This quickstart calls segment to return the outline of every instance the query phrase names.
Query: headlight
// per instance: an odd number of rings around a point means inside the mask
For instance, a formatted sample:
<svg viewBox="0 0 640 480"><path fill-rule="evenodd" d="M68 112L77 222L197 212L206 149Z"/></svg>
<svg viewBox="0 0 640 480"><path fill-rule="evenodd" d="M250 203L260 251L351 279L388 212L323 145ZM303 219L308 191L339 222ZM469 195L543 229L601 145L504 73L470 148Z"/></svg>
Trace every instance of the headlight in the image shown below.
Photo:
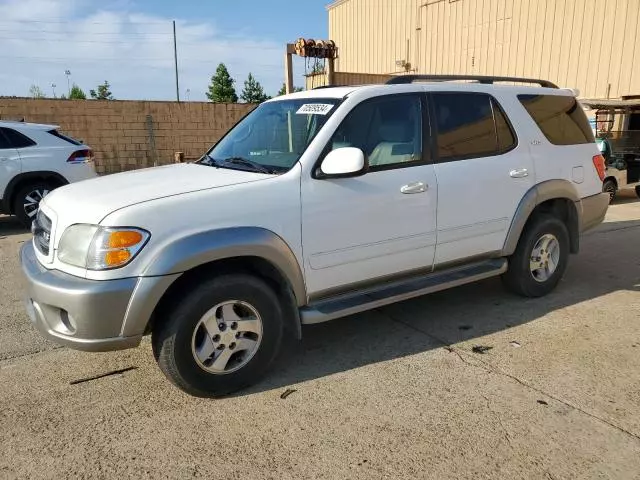
<svg viewBox="0 0 640 480"><path fill-rule="evenodd" d="M135 228L101 227L90 225L79 224L68 227L61 238L58 250L58 259L64 263L91 270L104 270L122 267L130 262L144 246L150 237L149 232Z"/></svg>

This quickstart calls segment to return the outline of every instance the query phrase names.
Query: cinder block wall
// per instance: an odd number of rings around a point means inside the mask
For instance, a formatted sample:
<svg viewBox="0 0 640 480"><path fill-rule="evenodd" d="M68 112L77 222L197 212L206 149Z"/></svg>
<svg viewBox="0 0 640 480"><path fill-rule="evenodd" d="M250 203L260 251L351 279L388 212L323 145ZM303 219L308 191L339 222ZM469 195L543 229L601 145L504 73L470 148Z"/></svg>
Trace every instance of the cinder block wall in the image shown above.
<svg viewBox="0 0 640 480"><path fill-rule="evenodd" d="M194 102L179 103L173 102L66 100L14 98L0 98L0 120L23 120L28 122L54 124L61 127L62 132L81 140L93 148L96 158L96 167L99 173L111 173L173 162L174 152L183 151L187 159L193 159L200 156L241 118L256 106L245 104L218 104Z"/></svg>

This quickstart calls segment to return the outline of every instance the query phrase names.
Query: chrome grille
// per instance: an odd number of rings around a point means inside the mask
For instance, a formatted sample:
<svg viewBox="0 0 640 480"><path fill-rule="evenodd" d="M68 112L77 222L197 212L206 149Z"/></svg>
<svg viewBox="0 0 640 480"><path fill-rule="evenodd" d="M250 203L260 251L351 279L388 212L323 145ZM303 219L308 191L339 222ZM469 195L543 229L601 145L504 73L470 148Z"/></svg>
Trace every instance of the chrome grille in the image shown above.
<svg viewBox="0 0 640 480"><path fill-rule="evenodd" d="M37 214L35 219L32 223L32 231L34 238L34 245L43 255L48 256L50 249L51 232L52 224L51 220L40 210Z"/></svg>

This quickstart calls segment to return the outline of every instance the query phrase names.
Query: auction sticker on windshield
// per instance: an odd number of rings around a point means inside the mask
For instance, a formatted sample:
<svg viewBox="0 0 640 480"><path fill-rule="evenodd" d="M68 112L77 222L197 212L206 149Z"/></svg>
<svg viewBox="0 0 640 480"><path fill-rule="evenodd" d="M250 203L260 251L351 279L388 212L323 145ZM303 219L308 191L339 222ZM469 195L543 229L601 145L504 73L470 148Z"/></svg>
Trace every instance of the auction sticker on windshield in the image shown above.
<svg viewBox="0 0 640 480"><path fill-rule="evenodd" d="M296 114L306 114L325 115L330 112L333 107L333 104L319 104L305 104L300 107Z"/></svg>

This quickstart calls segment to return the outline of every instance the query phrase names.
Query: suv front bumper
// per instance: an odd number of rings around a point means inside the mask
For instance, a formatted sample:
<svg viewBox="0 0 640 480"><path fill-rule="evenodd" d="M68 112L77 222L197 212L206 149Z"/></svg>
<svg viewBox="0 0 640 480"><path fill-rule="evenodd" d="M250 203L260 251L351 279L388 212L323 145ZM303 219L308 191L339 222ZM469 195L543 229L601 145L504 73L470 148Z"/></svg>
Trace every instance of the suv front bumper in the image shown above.
<svg viewBox="0 0 640 480"><path fill-rule="evenodd" d="M92 351L108 351L137 347L140 342L147 324L157 303L168 287L176 277L130 278L102 281L90 280L73 276L56 270L47 270L37 260L32 242L28 242L21 248L21 263L23 273L26 279L28 296L26 302L27 311L32 322L42 334L56 343L79 350Z"/></svg>

